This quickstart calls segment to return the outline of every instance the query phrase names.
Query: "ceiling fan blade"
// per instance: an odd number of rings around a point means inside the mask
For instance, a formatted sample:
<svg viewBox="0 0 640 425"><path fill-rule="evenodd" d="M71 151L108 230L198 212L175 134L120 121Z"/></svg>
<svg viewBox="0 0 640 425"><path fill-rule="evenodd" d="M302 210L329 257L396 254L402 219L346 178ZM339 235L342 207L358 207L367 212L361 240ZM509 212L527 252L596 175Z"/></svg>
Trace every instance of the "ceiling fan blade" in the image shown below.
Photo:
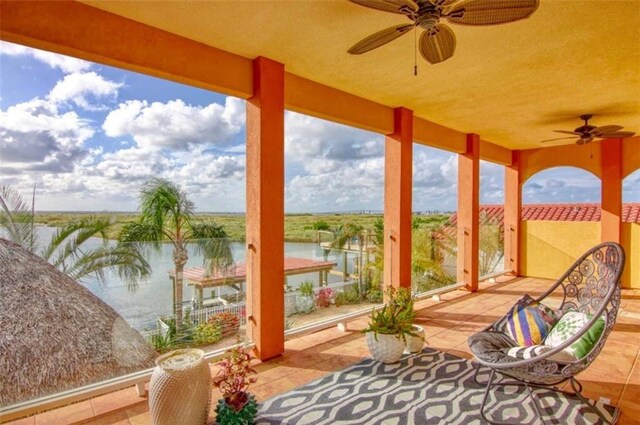
<svg viewBox="0 0 640 425"><path fill-rule="evenodd" d="M456 45L456 39L452 30L447 26L443 24L437 24L432 29L423 32L420 38L419 50L424 59L429 63L434 64L442 62L451 57L454 53Z"/></svg>
<svg viewBox="0 0 640 425"><path fill-rule="evenodd" d="M635 134L634 132L624 131L618 131L620 132L615 132L603 134L599 134L595 135L595 137L604 138L626 138L634 136Z"/></svg>
<svg viewBox="0 0 640 425"><path fill-rule="evenodd" d="M347 52L351 54L361 54L379 47L394 40L407 32L413 28L415 24L402 24L385 29L375 33L363 39L351 47Z"/></svg>
<svg viewBox="0 0 640 425"><path fill-rule="evenodd" d="M450 22L465 25L492 25L516 21L527 18L536 11L539 5L539 0L462 0L452 5L450 9L446 11L447 18Z"/></svg>
<svg viewBox="0 0 640 425"><path fill-rule="evenodd" d="M570 139L577 139L579 138L575 137L567 136L569 137L564 137L549 139L544 140L540 141L540 143L544 143L556 141Z"/></svg>
<svg viewBox="0 0 640 425"><path fill-rule="evenodd" d="M420 8L414 1L410 0L348 0L351 2L363 6L374 9L393 13L406 14L405 10L406 11L416 11Z"/></svg>
<svg viewBox="0 0 640 425"><path fill-rule="evenodd" d="M590 133L595 135L599 134L603 134L616 132L623 129L623 127L618 125L607 125L609 126L605 126L597 127L591 130Z"/></svg>
<svg viewBox="0 0 640 425"><path fill-rule="evenodd" d="M580 136L583 134L574 131L558 130L553 130L554 132L559 133L566 134L570 134Z"/></svg>

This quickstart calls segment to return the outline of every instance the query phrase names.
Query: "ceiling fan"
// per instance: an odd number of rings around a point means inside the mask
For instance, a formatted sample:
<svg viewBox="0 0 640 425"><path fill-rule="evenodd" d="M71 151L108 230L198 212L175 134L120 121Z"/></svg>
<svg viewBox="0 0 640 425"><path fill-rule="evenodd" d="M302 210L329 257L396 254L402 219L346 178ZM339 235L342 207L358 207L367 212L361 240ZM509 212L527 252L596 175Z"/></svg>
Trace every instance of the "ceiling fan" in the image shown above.
<svg viewBox="0 0 640 425"><path fill-rule="evenodd" d="M540 143L545 143L559 140L572 139L576 139L576 144L581 145L592 142L595 138L626 138L634 136L635 132L621 131L624 127L617 125L611 125L596 127L588 124L588 120L592 118L593 114L585 114L578 117L584 121L584 125L578 127L572 131L560 130L554 130L554 132L566 134L570 134L573 136L569 136L544 140Z"/></svg>
<svg viewBox="0 0 640 425"><path fill-rule="evenodd" d="M501 24L528 18L538 8L539 0L348 0L353 3L374 9L404 15L409 19L411 23L397 25L377 32L363 39L354 45L347 52L351 54L361 54L382 46L392 41L416 27L420 27L425 30L420 37L419 50L424 59L432 65L449 59L454 53L456 45L456 39L453 31L445 24L440 22L441 18L445 18L450 23L475 26Z"/></svg>

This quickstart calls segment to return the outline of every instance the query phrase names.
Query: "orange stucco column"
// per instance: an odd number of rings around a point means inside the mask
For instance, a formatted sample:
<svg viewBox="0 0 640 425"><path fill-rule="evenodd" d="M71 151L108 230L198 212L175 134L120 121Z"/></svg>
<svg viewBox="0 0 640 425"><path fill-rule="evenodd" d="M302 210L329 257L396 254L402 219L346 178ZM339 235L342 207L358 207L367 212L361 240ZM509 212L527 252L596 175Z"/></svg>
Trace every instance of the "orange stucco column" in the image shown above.
<svg viewBox="0 0 640 425"><path fill-rule="evenodd" d="M621 239L622 197L622 139L605 139L600 143L602 144L601 157L602 164L601 199L601 238L602 242L609 241L620 243Z"/></svg>
<svg viewBox="0 0 640 425"><path fill-rule="evenodd" d="M479 244L479 197L480 137L475 134L468 134L466 152L458 154L458 191L457 232L458 236L457 241L457 280L465 283L468 290L474 292L478 290Z"/></svg>
<svg viewBox="0 0 640 425"><path fill-rule="evenodd" d="M384 245L384 286L403 287L411 288L412 213L413 121L413 112L405 108L395 108L394 113L394 132L386 136L385 143L385 177L384 232L385 236Z"/></svg>
<svg viewBox="0 0 640 425"><path fill-rule="evenodd" d="M512 164L505 167L505 197L504 220L504 268L506 272L511 271L515 276L520 276L520 256L519 251L520 231L522 204L522 184L520 168L520 151L512 151Z"/></svg>
<svg viewBox="0 0 640 425"><path fill-rule="evenodd" d="M247 254L248 321L247 326L249 338L255 343L255 355L262 360L272 358L284 352L284 198L284 65L259 56L253 63L253 79L254 95L247 100L246 127L246 175L247 197L246 224Z"/></svg>

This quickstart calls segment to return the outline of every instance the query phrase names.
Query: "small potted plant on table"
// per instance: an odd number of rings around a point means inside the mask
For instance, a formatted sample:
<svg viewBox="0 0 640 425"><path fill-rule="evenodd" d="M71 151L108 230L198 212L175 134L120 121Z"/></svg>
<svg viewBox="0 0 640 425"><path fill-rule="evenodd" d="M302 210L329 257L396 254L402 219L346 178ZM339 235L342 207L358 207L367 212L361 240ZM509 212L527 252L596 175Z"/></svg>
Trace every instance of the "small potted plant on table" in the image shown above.
<svg viewBox="0 0 640 425"><path fill-rule="evenodd" d="M258 407L255 397L248 392L248 387L258 380L253 376L257 373L251 366L252 357L241 344L239 344L230 350L228 356L218 362L221 378L215 382L216 387L220 390L223 398L219 400L215 410L217 423L221 425L247 425L252 424L257 413Z"/></svg>
<svg viewBox="0 0 640 425"><path fill-rule="evenodd" d="M369 326L363 330L367 335L367 344L373 358L384 363L396 363L400 358L405 348L407 336L418 336L413 332L412 323L416 316L413 299L409 289L405 288L395 289L391 287L388 291L388 300L382 309L372 311L370 318Z"/></svg>

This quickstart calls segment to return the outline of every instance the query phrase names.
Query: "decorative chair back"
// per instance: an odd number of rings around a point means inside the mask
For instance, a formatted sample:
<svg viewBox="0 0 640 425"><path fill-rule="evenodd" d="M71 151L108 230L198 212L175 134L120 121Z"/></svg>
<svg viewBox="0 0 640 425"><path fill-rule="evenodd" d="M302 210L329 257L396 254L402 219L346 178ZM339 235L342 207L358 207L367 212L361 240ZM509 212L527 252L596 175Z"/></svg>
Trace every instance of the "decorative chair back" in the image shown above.
<svg viewBox="0 0 640 425"><path fill-rule="evenodd" d="M592 316L594 321L602 315L605 319L605 328L599 339L585 359L579 360L565 367L564 374L574 374L588 366L598 355L615 323L619 307L621 294L620 279L625 263L625 256L624 251L618 244L611 242L605 242L594 247L588 251L574 263L562 277L544 294L539 299L545 298L561 286L564 292L563 302L560 308L565 313L569 311L578 311ZM589 323L580 334L584 334L593 323Z"/></svg>

